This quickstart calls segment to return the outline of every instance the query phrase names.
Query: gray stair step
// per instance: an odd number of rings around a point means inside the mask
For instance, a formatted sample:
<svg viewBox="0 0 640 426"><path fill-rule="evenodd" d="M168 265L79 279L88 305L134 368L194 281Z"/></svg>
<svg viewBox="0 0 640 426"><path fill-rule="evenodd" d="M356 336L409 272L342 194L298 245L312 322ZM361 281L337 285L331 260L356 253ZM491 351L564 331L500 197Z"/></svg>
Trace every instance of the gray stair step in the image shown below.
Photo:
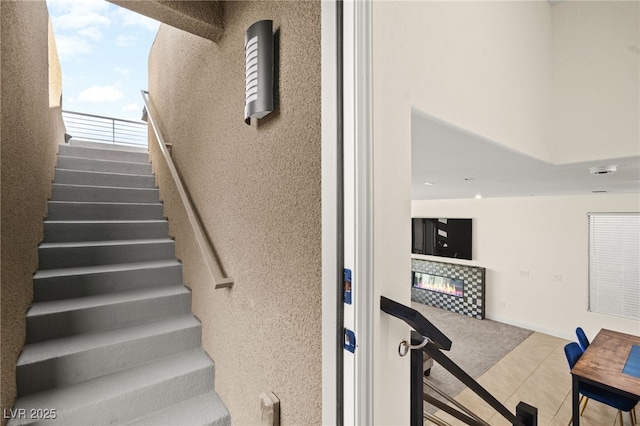
<svg viewBox="0 0 640 426"><path fill-rule="evenodd" d="M58 155L57 160L56 167L61 169L90 171L142 175L152 175L151 163L145 163L107 160L90 158L72 157Z"/></svg>
<svg viewBox="0 0 640 426"><path fill-rule="evenodd" d="M191 312L191 293L185 286L169 286L163 287L137 290L71 299L33 303L27 313L26 319L27 327L26 344L33 343L79 334L118 328L149 322L163 318Z"/></svg>
<svg viewBox="0 0 640 426"><path fill-rule="evenodd" d="M212 391L198 396L181 403L169 407L163 410L133 421L128 423L129 426L231 426L231 418L227 408L216 392Z"/></svg>
<svg viewBox="0 0 640 426"><path fill-rule="evenodd" d="M33 280L35 302L57 300L118 292L129 290L172 285L182 286L182 265L175 258L174 259L116 264L63 268L37 271Z"/></svg>
<svg viewBox="0 0 640 426"><path fill-rule="evenodd" d="M147 239L166 238L168 235L168 220L161 220L102 221L50 221L48 220L44 222L44 242L98 241L134 239Z"/></svg>
<svg viewBox="0 0 640 426"><path fill-rule="evenodd" d="M100 142L93 140L89 140L78 137L73 137L69 140L68 145L73 146L81 146L91 148L104 149L124 151L131 152L140 152L148 154L148 146L136 146L117 143Z"/></svg>
<svg viewBox="0 0 640 426"><path fill-rule="evenodd" d="M119 203L97 202L57 201L48 201L48 209L47 220L152 220L157 220L164 219L163 204L159 203Z"/></svg>
<svg viewBox="0 0 640 426"><path fill-rule="evenodd" d="M99 159L103 160L118 161L136 163L141 163L145 164L149 162L149 158L148 153L140 152L133 152L121 150L104 149L82 146L59 145L58 155L62 156L82 158Z"/></svg>
<svg viewBox="0 0 640 426"><path fill-rule="evenodd" d="M30 394L52 388L69 385L140 365L154 360L171 356L182 351L201 348L201 324L192 314L185 314L149 323L100 332L77 335L25 345L17 363L16 376L19 396Z"/></svg>
<svg viewBox="0 0 640 426"><path fill-rule="evenodd" d="M127 203L160 203L158 188L135 188L113 187L61 184L53 184L51 199L53 201L104 202Z"/></svg>
<svg viewBox="0 0 640 426"><path fill-rule="evenodd" d="M155 188L155 177L152 175L141 175L101 172L70 170L55 168L54 183L83 185L117 187L140 188Z"/></svg>
<svg viewBox="0 0 640 426"><path fill-rule="evenodd" d="M43 243L38 247L39 259L39 269L47 269L66 268L82 266L102 265L153 260L170 259L175 258L174 251L174 241L168 238L163 239L99 241L95 242Z"/></svg>
<svg viewBox="0 0 640 426"><path fill-rule="evenodd" d="M193 350L146 364L65 387L33 394L18 398L14 406L14 410L24 409L27 413L33 408L51 407L56 409L57 419L45 421L47 425L102 425L121 424L211 391L214 383L215 375L213 361L201 350ZM35 424L38 422L27 419L12 419L7 424L11 426Z"/></svg>

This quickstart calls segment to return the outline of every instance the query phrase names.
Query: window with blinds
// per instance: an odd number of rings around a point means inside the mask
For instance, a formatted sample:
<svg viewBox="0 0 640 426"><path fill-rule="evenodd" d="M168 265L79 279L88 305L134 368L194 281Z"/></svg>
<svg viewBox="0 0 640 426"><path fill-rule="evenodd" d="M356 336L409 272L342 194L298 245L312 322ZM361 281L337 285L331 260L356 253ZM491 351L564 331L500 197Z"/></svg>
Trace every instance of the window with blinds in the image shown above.
<svg viewBox="0 0 640 426"><path fill-rule="evenodd" d="M589 257L588 310L594 312L640 320L640 213L588 213L589 229Z"/></svg>

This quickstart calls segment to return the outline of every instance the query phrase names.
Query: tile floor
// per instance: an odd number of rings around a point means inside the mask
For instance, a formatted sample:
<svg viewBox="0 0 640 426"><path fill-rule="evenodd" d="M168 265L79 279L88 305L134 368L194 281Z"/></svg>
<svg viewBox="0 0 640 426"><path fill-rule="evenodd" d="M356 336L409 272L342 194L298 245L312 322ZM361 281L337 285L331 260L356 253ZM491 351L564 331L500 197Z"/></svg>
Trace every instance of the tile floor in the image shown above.
<svg viewBox="0 0 640 426"><path fill-rule="evenodd" d="M513 413L517 404L523 401L538 408L538 426L568 426L571 416L571 379L563 347L569 341L544 334L535 332L481 376L477 380ZM469 389L465 389L454 398L484 419L492 426L511 425L506 420ZM581 426L604 426L619 425L617 410L594 401L590 401L581 419ZM450 424L455 426L465 424L440 410L436 415ZM623 413L624 426L631 425L629 414ZM424 424L430 426L434 423L425 420ZM638 406L635 413L640 414Z"/></svg>

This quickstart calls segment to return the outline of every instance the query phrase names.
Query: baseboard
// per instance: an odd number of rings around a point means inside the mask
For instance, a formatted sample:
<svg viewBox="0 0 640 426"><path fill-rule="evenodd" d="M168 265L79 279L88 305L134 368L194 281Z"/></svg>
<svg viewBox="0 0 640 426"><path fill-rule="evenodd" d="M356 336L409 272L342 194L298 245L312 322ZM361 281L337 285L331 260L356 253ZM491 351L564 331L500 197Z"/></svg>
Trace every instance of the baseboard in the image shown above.
<svg viewBox="0 0 640 426"><path fill-rule="evenodd" d="M575 336L566 334L558 330L541 327L540 325L516 320L509 318L497 315L489 314L487 313L485 318L491 320L515 326L546 334L560 338L568 340L575 340Z"/></svg>

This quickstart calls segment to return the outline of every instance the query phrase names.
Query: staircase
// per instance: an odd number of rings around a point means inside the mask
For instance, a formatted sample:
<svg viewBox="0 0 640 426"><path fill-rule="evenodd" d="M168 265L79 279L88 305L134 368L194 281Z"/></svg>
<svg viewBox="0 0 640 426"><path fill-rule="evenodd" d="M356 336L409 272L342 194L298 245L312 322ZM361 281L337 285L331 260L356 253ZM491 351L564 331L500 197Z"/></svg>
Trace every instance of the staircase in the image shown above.
<svg viewBox="0 0 640 426"><path fill-rule="evenodd" d="M191 293L182 283L181 265L175 257L174 248L146 152L115 150L111 145L93 144L75 145L60 145L52 193L44 226L44 241L39 247L39 269L34 276L34 301L27 314L26 344L18 360L16 373L18 396L8 425L45 424L81 425L117 424L150 425L230 425L230 415L214 389L214 364L201 347L201 323L191 314Z"/></svg>

